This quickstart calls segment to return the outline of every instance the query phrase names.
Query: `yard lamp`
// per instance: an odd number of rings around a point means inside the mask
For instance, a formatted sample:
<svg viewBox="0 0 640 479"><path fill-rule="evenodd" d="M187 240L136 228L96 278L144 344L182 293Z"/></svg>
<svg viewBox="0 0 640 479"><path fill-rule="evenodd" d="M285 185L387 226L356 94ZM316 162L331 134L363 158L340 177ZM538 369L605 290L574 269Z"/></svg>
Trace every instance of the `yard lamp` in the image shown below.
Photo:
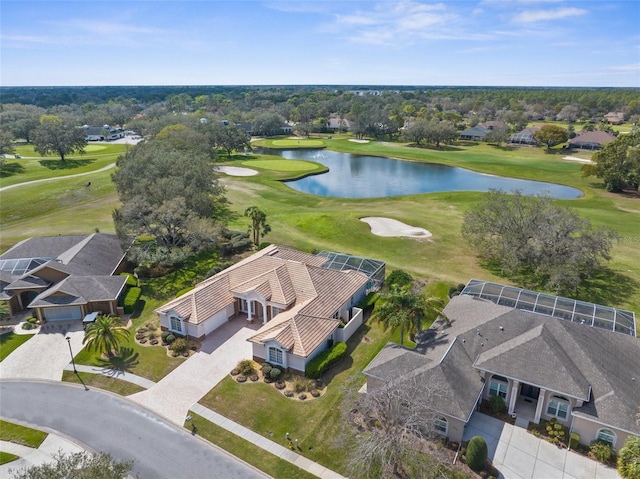
<svg viewBox="0 0 640 479"><path fill-rule="evenodd" d="M69 348L71 359L73 366L73 370L76 375L78 374L75 363L74 358L72 351L71 345L70 343L71 339L68 335L65 339L67 340Z"/></svg>

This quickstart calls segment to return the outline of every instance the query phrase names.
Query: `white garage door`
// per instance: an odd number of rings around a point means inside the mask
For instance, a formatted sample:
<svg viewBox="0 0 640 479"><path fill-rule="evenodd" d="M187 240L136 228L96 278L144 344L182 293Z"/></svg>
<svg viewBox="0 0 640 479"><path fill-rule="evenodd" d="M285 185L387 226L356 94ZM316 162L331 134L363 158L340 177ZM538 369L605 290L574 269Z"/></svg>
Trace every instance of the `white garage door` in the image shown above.
<svg viewBox="0 0 640 479"><path fill-rule="evenodd" d="M46 308L44 311L46 321L74 320L82 318L81 306L70 306L66 307Z"/></svg>

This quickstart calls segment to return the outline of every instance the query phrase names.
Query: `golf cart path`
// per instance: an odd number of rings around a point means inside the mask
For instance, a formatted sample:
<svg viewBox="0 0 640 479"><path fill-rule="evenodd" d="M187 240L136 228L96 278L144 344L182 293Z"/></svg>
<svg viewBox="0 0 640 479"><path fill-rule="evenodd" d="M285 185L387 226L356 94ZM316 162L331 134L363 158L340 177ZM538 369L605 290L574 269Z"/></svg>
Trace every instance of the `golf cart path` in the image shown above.
<svg viewBox="0 0 640 479"><path fill-rule="evenodd" d="M106 171L115 167L116 163L115 162L99 169L87 172L79 173L70 175L48 178L33 180L16 184L10 185L0 188L0 192L17 187L29 185L38 183L71 178L83 176Z"/></svg>

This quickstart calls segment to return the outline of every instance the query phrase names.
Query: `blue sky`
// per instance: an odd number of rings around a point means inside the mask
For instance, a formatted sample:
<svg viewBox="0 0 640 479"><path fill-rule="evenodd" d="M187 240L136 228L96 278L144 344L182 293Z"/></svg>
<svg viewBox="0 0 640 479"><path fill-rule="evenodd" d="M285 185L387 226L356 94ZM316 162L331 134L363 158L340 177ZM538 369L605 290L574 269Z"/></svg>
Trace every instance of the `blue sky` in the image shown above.
<svg viewBox="0 0 640 479"><path fill-rule="evenodd" d="M640 86L640 0L608 1L523 0L429 1L292 0L288 1L137 1L133 0L35 1L0 1L0 82L3 86L46 85L264 85L276 84L566 86Z"/></svg>

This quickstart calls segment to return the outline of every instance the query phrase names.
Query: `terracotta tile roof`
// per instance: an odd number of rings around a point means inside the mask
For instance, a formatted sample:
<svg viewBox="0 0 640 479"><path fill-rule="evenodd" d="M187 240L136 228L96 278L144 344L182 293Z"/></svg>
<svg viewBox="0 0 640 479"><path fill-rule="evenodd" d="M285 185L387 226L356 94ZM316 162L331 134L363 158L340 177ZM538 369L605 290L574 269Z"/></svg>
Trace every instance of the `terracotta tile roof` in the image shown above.
<svg viewBox="0 0 640 479"><path fill-rule="evenodd" d="M305 357L316 349L339 325L339 321L331 318L335 312L367 283L368 278L365 274L354 271L339 271L322 268L326 258L275 246L271 246L202 282L195 289L157 309L158 314L172 309L191 323L197 324L204 321L234 302L236 298L253 291L268 301L289 309L279 314L260 329L250 341L259 342L268 339L276 340L295 355Z"/></svg>

